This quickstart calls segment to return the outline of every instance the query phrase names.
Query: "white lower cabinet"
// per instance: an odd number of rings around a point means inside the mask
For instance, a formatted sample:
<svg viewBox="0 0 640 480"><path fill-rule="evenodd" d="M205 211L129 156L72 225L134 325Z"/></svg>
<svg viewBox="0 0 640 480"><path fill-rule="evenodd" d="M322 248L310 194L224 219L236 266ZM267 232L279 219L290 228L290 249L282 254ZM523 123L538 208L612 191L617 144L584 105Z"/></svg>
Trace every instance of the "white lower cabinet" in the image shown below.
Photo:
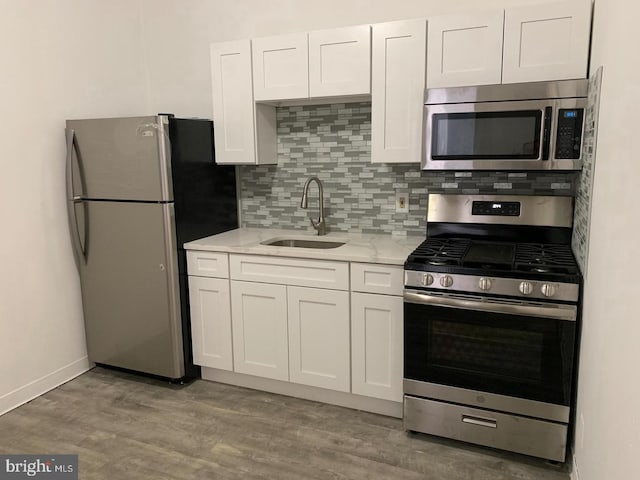
<svg viewBox="0 0 640 480"><path fill-rule="evenodd" d="M341 291L288 286L287 291L289 338L289 370L291 382L346 392L350 391L349 298L349 292Z"/></svg>
<svg viewBox="0 0 640 480"><path fill-rule="evenodd" d="M227 370L233 370L231 315L229 296L229 279L189 276L189 296L191 308L191 321L194 363L202 366Z"/></svg>
<svg viewBox="0 0 640 480"><path fill-rule="evenodd" d="M403 311L401 266L340 262L253 255L241 255L206 252L189 252L189 292L193 338L194 362L204 367L296 384L305 392L311 387L367 397L372 401L387 400L399 405L402 400ZM231 278L212 278L215 274Z"/></svg>
<svg viewBox="0 0 640 480"><path fill-rule="evenodd" d="M403 297L353 292L351 296L351 334L352 364L352 393L395 401L402 402L403 352Z"/></svg>
<svg viewBox="0 0 640 480"><path fill-rule="evenodd" d="M270 284L236 281L231 281L231 296L233 335L234 367L235 372L286 381L289 381L287 318L287 297L286 286Z"/></svg>

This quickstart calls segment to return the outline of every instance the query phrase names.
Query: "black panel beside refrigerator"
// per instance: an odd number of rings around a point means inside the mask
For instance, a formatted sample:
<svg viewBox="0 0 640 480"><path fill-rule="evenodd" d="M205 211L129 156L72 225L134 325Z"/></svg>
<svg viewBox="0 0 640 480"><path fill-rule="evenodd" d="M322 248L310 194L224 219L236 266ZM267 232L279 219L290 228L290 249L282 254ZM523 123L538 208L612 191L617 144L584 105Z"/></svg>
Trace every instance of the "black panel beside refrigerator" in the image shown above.
<svg viewBox="0 0 640 480"><path fill-rule="evenodd" d="M174 196L180 294L185 370L185 378L200 378L200 367L193 364L193 357L186 254L183 245L188 242L227 231L238 227L237 200L235 166L215 165L213 130L213 124L210 120L184 119L169 117L169 131L171 150L172 183Z"/></svg>

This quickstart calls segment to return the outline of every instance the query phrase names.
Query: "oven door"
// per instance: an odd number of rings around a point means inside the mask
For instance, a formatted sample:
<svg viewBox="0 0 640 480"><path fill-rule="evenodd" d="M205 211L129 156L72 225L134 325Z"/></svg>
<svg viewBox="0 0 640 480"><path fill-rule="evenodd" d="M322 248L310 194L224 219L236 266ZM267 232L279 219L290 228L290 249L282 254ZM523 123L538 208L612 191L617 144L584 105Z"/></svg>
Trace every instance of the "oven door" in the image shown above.
<svg viewBox="0 0 640 480"><path fill-rule="evenodd" d="M579 168L580 158L556 158L557 114L560 109L574 108L582 105L583 99L570 99L552 100L487 102L433 105L426 105L425 155L421 169L454 170L537 170L556 169L569 170Z"/></svg>
<svg viewBox="0 0 640 480"><path fill-rule="evenodd" d="M436 386L431 390L442 393L442 386L451 388L449 393L453 396L438 399L472 404L485 401L485 397L479 400L478 392L492 393L497 405L480 405L486 408L499 408L500 401L507 397L523 399L538 404L550 404L569 407L571 394L577 309L575 305L534 302L522 302L482 297L405 290L404 317L404 370L405 386L420 383ZM473 392L468 402L460 400L459 394L464 391ZM405 388L405 393L421 394Z"/></svg>

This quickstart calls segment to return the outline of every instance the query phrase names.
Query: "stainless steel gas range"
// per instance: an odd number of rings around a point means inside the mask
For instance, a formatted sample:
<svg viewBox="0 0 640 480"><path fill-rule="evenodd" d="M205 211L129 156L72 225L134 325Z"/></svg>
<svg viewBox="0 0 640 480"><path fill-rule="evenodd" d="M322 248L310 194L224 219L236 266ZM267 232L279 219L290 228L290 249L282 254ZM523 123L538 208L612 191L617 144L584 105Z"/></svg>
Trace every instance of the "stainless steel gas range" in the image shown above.
<svg viewBox="0 0 640 480"><path fill-rule="evenodd" d="M581 282L581 276L570 247L573 205L572 197L487 195L429 195L427 238L408 258L405 265L404 317L404 429L456 439L558 461L565 461L568 427L570 421Z"/></svg>

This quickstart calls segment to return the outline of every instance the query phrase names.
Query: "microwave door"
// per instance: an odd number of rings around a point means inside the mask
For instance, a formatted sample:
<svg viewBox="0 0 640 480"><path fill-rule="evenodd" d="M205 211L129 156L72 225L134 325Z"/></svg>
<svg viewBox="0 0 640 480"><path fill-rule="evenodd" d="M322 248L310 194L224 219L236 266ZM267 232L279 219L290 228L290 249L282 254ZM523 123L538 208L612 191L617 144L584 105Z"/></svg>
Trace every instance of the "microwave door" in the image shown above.
<svg viewBox="0 0 640 480"><path fill-rule="evenodd" d="M514 102L490 102L438 105L426 105L426 123L425 156L422 169L456 170L471 170L475 169L494 170L537 170L547 168L544 164L548 162L553 141L554 121L553 115L555 101L518 101Z"/></svg>

